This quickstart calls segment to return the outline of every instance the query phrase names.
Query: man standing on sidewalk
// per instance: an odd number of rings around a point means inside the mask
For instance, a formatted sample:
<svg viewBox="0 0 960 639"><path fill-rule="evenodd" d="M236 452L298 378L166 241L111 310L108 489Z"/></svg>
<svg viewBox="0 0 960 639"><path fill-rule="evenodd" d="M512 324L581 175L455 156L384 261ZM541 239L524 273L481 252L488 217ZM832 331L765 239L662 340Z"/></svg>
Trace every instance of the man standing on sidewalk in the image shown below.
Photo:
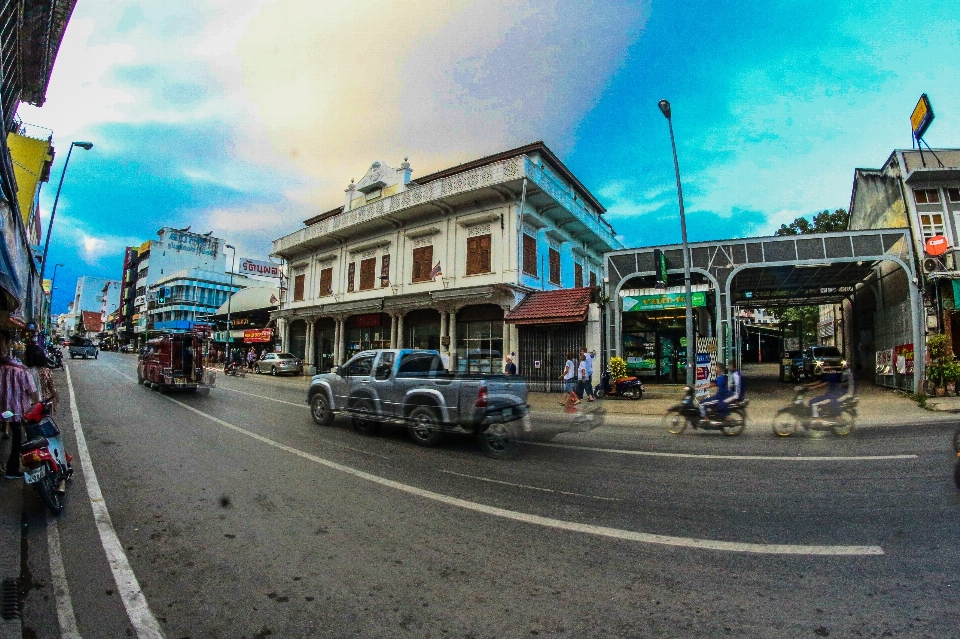
<svg viewBox="0 0 960 639"><path fill-rule="evenodd" d="M10 356L8 342L10 333L0 330L0 412L11 411L15 416L10 420L11 448L6 467L5 477L9 479L18 479L22 477L20 469L20 452L22 437L21 417L29 411L38 400L37 390L32 376L24 366L14 361Z"/></svg>
<svg viewBox="0 0 960 639"><path fill-rule="evenodd" d="M582 382L580 390L578 394L582 400L585 394L590 402L594 401L594 387L592 382L593 370L593 357L586 347L581 347L580 352L581 356L585 359L586 365L586 379Z"/></svg>

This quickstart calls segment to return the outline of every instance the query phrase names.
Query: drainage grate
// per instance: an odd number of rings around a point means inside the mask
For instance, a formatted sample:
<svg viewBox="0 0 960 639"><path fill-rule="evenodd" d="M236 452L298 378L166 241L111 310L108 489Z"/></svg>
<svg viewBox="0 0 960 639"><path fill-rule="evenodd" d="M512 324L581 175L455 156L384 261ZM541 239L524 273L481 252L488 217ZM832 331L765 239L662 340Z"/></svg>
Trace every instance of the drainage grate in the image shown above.
<svg viewBox="0 0 960 639"><path fill-rule="evenodd" d="M0 586L0 590L2 590L2 602L0 602L0 617L5 620L21 619L21 609L19 597L19 580L16 578L5 578Z"/></svg>

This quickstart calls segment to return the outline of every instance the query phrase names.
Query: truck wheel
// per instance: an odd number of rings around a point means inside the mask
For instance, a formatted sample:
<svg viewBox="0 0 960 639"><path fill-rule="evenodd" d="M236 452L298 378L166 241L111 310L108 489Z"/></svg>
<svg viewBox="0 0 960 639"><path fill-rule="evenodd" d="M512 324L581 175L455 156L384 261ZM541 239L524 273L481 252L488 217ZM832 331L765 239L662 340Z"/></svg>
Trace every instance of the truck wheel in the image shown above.
<svg viewBox="0 0 960 639"><path fill-rule="evenodd" d="M411 412L409 416L411 423L408 429L411 440L418 445L426 447L436 446L441 441L441 435L439 419L436 412L433 408L425 406L417 406Z"/></svg>
<svg viewBox="0 0 960 639"><path fill-rule="evenodd" d="M494 459L503 460L516 458L521 451L520 437L514 422L492 424L478 434L478 441L482 452L487 456Z"/></svg>
<svg viewBox="0 0 960 639"><path fill-rule="evenodd" d="M375 417L376 413L373 401L367 398L363 398L356 401L351 409L362 414L353 416L353 427L359 433L365 435L374 435L379 429L380 423Z"/></svg>
<svg viewBox="0 0 960 639"><path fill-rule="evenodd" d="M329 401L323 391L316 393L311 400L310 404L312 417L316 424L323 426L329 425L333 419L333 415L330 409Z"/></svg>

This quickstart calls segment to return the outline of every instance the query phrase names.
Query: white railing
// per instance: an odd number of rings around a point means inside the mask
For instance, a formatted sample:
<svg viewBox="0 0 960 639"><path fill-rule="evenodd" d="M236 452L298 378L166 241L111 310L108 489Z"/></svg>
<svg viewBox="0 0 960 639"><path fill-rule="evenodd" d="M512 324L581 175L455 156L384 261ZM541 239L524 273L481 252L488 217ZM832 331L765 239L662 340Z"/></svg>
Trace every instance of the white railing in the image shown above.
<svg viewBox="0 0 960 639"><path fill-rule="evenodd" d="M399 193L333 216L273 241L272 246L274 254L284 252L322 236L408 208L445 197L527 177L574 216L615 249L623 248L611 230L561 185L526 156L520 156L487 165L419 186L415 186Z"/></svg>

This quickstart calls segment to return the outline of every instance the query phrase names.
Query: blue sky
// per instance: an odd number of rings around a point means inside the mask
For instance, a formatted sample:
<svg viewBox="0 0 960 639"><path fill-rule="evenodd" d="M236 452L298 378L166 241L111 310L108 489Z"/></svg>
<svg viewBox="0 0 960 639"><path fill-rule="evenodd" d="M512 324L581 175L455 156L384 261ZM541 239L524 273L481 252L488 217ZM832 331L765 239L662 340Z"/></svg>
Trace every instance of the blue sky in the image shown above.
<svg viewBox="0 0 960 639"><path fill-rule="evenodd" d="M23 121L52 129L59 155L40 200L46 220L70 140L91 140L92 151L74 150L56 215L49 260L67 265L59 270L53 311L64 311L80 274L120 277L123 247L151 239L164 224L211 231L237 245L241 256L265 258L272 240L299 227L303 219L341 203L345 186L377 159L394 166L409 156L415 176L542 138L608 208L608 217L629 247L679 241L679 220L668 128L656 102L670 99L691 241L768 234L797 217L848 206L854 167L878 167L894 148L910 147L909 115L922 92L929 94L937 117L925 137L932 147L959 146L960 16L953 3L825 2L598 2L587 0L402 0L166 0L162 3L80 0L70 21L43 107L20 106Z"/></svg>

